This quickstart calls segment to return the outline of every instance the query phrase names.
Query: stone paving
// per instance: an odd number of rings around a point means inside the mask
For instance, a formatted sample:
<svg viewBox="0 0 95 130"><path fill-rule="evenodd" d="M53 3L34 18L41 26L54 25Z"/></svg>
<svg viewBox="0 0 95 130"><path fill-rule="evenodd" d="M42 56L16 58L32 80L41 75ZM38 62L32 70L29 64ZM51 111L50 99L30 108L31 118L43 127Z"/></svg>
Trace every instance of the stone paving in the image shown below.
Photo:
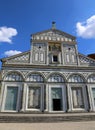
<svg viewBox="0 0 95 130"><path fill-rule="evenodd" d="M69 122L55 123L0 123L0 130L95 130L95 121L91 121L87 122L87 121L85 122Z"/></svg>
<svg viewBox="0 0 95 130"><path fill-rule="evenodd" d="M0 123L0 130L95 130L95 121L86 121L78 122L80 121L74 122L69 122L65 121L67 122L59 122L53 123L55 122L51 123L50 122L48 123L43 122L45 123ZM22 115L27 116L34 116L38 117L42 115L44 116L48 116L50 117L51 115L54 116L75 116L82 115L80 116L89 115L95 115L95 113L69 113L65 114L67 113L62 114L28 114L18 113L20 114L14 113L9 114L7 113L0 113L0 116L24 116Z"/></svg>
<svg viewBox="0 0 95 130"><path fill-rule="evenodd" d="M52 122L47 123L43 122L45 123L25 123L27 122L23 123L0 123L0 130L95 130L95 121L80 121L82 122L78 121L77 122L75 121L76 122L72 121L70 122L64 121L66 122L62 121L64 122L58 122L54 123L56 122L50 123ZM95 117L95 113L91 113L91 112L89 113L72 113L56 114L28 114L18 113L20 114L14 113L0 113L0 116L24 116L22 115L27 116L34 116L39 117L43 115L44 116L48 116L50 117L51 115L55 117L56 116L74 116L83 115L81 116L88 115L94 115Z"/></svg>

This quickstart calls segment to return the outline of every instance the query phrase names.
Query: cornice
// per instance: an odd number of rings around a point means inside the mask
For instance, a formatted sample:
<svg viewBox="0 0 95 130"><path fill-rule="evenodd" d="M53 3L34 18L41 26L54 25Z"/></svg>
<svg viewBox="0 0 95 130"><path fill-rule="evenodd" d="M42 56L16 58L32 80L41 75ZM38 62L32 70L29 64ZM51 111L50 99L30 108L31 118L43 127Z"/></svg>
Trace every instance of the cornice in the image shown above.
<svg viewBox="0 0 95 130"><path fill-rule="evenodd" d="M25 64L6 64L2 65L2 68L27 68L25 69L29 68L42 69L64 69L77 70L95 70L95 67L93 66L87 67L89 66L60 66L54 65L56 66L46 65L39 65Z"/></svg>

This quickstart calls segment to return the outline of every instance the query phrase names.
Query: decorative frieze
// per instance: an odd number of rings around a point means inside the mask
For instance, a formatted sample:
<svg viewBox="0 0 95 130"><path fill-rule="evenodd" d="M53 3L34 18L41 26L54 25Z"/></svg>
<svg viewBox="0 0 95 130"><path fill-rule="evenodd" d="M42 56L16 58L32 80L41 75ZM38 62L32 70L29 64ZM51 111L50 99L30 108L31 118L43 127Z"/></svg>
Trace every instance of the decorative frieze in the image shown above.
<svg viewBox="0 0 95 130"><path fill-rule="evenodd" d="M49 77L47 76L51 73L49 72L42 72L42 73L45 77Z"/></svg>
<svg viewBox="0 0 95 130"><path fill-rule="evenodd" d="M33 41L37 40L42 41L40 40L47 41L55 41L60 42L58 41L63 42L64 41L69 42L73 42L74 40L74 39L67 37L66 36L62 34L57 32L50 31L45 33L34 35L32 36L32 40L35 40Z"/></svg>
<svg viewBox="0 0 95 130"><path fill-rule="evenodd" d="M63 43L63 48L64 52L70 52L71 54L71 52L75 53L75 46L73 45L64 45Z"/></svg>
<svg viewBox="0 0 95 130"><path fill-rule="evenodd" d="M70 73L66 72L65 73L61 73L65 76L66 79L69 77Z"/></svg>
<svg viewBox="0 0 95 130"><path fill-rule="evenodd" d="M38 50L42 51L40 50L46 50L46 44L44 43L34 43L33 46L33 50L36 51L40 51Z"/></svg>

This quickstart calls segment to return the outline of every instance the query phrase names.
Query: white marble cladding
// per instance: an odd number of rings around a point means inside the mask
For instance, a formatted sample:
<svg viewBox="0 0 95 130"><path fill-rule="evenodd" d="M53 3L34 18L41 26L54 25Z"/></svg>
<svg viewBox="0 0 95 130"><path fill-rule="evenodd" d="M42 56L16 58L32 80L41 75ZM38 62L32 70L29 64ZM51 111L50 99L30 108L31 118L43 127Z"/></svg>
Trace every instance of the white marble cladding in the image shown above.
<svg viewBox="0 0 95 130"><path fill-rule="evenodd" d="M12 110L16 112L22 111L42 111L40 112L46 111L50 112L52 111L56 112L56 108L58 112L77 111L77 110L84 111L95 111L95 69L94 71L95 64L95 60L92 59L85 56L81 54L78 54L77 50L77 46L75 41L75 37L72 36L66 33L56 30L49 30L43 32L32 35L31 46L31 50L11 57L2 59L3 64L2 71L2 75L1 104L1 110L2 112L7 110L11 112L12 112ZM11 102L14 106L14 103L17 104L14 108L10 106ZM6 98L8 94L11 97L12 96L12 100L10 100L10 98ZM56 103L59 108L58 108L54 105L56 100ZM18 101L14 100L14 98L15 94L17 100ZM57 97L55 101L55 95L56 95L57 93ZM7 105L8 101L9 103L7 108ZM13 65L8 65L11 64Z"/></svg>
<svg viewBox="0 0 95 130"><path fill-rule="evenodd" d="M68 72L70 71L66 72L62 71L64 72L61 71L38 71L40 72L36 71L28 71L30 70L25 71L21 70L23 71L19 70L21 71L17 70L11 70L5 71L4 69L2 76L3 79L7 80L8 78L7 79L6 78L6 77L11 77L15 79L13 81L17 78L18 81L18 76L21 76L23 81L27 81L27 77L29 77L31 75L35 75L39 77L40 76L41 78L42 76L44 81L48 81L48 79L54 75L55 77L59 77L57 76L62 77L63 77L64 81L65 83L65 81L69 82L69 78L74 76L74 78L79 77L81 77L84 81L89 82L95 82L95 72L80 72L80 69L78 72L78 69L76 73L76 71L72 72L74 71Z"/></svg>
<svg viewBox="0 0 95 130"><path fill-rule="evenodd" d="M80 65L85 65L86 64L90 66L91 65L95 65L95 60L94 60L83 55L79 54Z"/></svg>
<svg viewBox="0 0 95 130"><path fill-rule="evenodd" d="M47 59L46 54L47 50L46 46L47 47L46 43L33 43L32 46L32 57L31 57L33 65L34 64L45 64L46 62L46 57Z"/></svg>
<svg viewBox="0 0 95 130"><path fill-rule="evenodd" d="M16 64L14 63L18 64L18 63L22 64L29 63L30 59L30 53L26 53L26 54L21 55L13 57L14 58L7 59L5 63L8 64L13 63L11 64Z"/></svg>
<svg viewBox="0 0 95 130"><path fill-rule="evenodd" d="M37 112L45 112L43 111L50 112L61 112L88 111L95 111L94 96L93 95L95 91L95 73L91 72L92 71L84 72L77 70L78 71L67 70L67 72L64 72L64 70L51 71L47 70L39 71L31 71L27 69L26 71L24 70L11 70L3 72L3 74L2 93L1 98L2 96L1 112L20 112L18 111L24 112L28 111ZM17 104L15 109L12 108L11 110L10 106L11 100L10 100L6 100L9 98L4 98L8 95L7 91L11 89L12 91L11 95L13 94L12 99L14 97L15 91L14 93L15 88L18 88L17 95ZM56 111L55 111L53 103L56 96L56 100L60 100L62 101L61 104L58 104L60 108ZM8 108L6 107L7 101L9 101L9 106ZM79 104L81 106L75 105L79 103ZM90 109L88 104L89 103L91 108ZM88 102L88 98L89 98L89 101L91 102ZM13 101L15 102L15 100L12 100ZM88 90L88 95L87 93ZM67 106L68 103L68 108ZM67 100L68 98L68 102Z"/></svg>
<svg viewBox="0 0 95 130"><path fill-rule="evenodd" d="M69 45L63 44L63 58L64 56L63 60L64 58L64 63L70 65L77 64L77 55L76 51L77 53L75 45Z"/></svg>
<svg viewBox="0 0 95 130"><path fill-rule="evenodd" d="M63 48L65 52L74 52L75 54L75 46L73 45L64 45L63 43Z"/></svg>
<svg viewBox="0 0 95 130"><path fill-rule="evenodd" d="M34 51L39 50L43 50L41 51L46 50L46 44L44 43L34 43L33 45L33 49Z"/></svg>
<svg viewBox="0 0 95 130"><path fill-rule="evenodd" d="M53 33L52 31L50 32L49 32L37 35L32 36L32 40L39 40L44 41L42 40L51 41L61 41L61 42L65 41L69 42L68 41L70 42L75 41L75 40L59 34L57 33Z"/></svg>

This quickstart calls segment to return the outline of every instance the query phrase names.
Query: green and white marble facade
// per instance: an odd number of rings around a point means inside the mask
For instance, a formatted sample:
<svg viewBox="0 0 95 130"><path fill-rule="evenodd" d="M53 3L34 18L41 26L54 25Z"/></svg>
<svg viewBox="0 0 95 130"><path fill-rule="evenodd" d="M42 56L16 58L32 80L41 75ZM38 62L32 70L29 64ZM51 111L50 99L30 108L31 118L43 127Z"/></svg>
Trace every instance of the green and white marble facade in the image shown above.
<svg viewBox="0 0 95 130"><path fill-rule="evenodd" d="M65 112L88 111L95 111L95 60L92 59L87 57L82 54L78 53L76 38L75 37L71 35L61 31L54 28L44 31L31 35L31 50L17 55L2 59L2 78L1 101L1 112L57 112Z"/></svg>

